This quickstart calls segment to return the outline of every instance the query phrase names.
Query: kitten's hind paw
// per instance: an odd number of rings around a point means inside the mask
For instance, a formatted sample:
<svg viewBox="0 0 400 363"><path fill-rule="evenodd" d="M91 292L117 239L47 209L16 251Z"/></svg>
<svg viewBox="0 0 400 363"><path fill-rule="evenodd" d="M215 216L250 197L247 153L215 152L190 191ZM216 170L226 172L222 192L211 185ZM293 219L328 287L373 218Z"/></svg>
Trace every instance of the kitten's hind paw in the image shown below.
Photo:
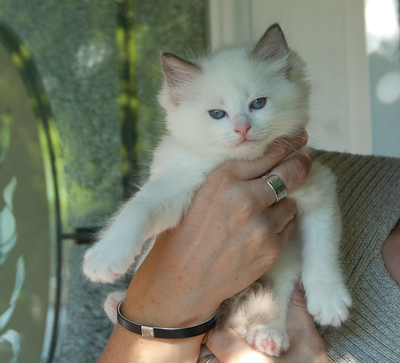
<svg viewBox="0 0 400 363"><path fill-rule="evenodd" d="M104 246L100 243L98 243L85 252L83 267L83 273L93 282L109 283L114 282L117 278L125 273L132 262L131 259L128 259L129 254L122 254L116 249L110 251L109 246Z"/></svg>
<svg viewBox="0 0 400 363"><path fill-rule="evenodd" d="M288 335L286 331L280 328L272 326L258 326L251 331L247 336L246 341L251 345L261 352L267 354L271 356L278 356L289 348L289 339Z"/></svg>

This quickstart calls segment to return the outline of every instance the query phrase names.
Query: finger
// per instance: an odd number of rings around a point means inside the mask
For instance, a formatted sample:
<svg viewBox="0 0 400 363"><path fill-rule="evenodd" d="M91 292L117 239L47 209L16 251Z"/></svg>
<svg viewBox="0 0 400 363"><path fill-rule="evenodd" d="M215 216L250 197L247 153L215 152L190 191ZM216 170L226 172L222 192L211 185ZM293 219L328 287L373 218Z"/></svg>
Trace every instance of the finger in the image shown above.
<svg viewBox="0 0 400 363"><path fill-rule="evenodd" d="M292 225L288 226L289 222L293 221L297 212L297 205L294 200L289 198L285 198L279 203L273 205L266 210L265 215L266 223L271 231L275 233L285 235L289 235L292 230Z"/></svg>
<svg viewBox="0 0 400 363"><path fill-rule="evenodd" d="M296 219L294 216L293 218L289 220L285 226L283 227L282 231L278 233L279 236L283 238L284 241L287 241L289 236L290 236L296 224Z"/></svg>
<svg viewBox="0 0 400 363"><path fill-rule="evenodd" d="M277 175L282 181L288 194L290 193L304 183L311 169L311 160L307 153L300 151L271 170L270 175ZM253 193L259 198L261 204L266 207L270 206L276 202L276 195L273 189L267 184L265 179L261 178L246 182L252 184Z"/></svg>
<svg viewBox="0 0 400 363"><path fill-rule="evenodd" d="M213 352L220 362L229 363L237 362L246 363L270 363L275 362L275 359L257 351L253 348L243 339L239 336L230 328L225 328L223 329L215 329L208 334L206 345Z"/></svg>
<svg viewBox="0 0 400 363"><path fill-rule="evenodd" d="M295 218L288 221L281 231L274 236L268 239L264 239L264 244L266 255L263 256L262 263L264 263L260 266L262 273L266 272L280 256L288 241L289 237L295 226ZM264 257L268 255L268 258Z"/></svg>
<svg viewBox="0 0 400 363"><path fill-rule="evenodd" d="M308 136L305 130L301 129L300 133L290 137L282 138L278 140L274 140L267 148L263 156L255 160L245 161L233 161L228 163L224 166L232 171L239 179L246 180L250 180L258 177L275 166L279 162L284 158L289 155L295 150L299 149L304 146L308 140Z"/></svg>
<svg viewBox="0 0 400 363"><path fill-rule="evenodd" d="M301 148L301 147L305 146L308 140L308 135L305 129L301 128L299 132L291 136L286 136L278 138L272 141L268 146L264 154L275 154L279 152L279 150L289 149L293 152L294 151Z"/></svg>
<svg viewBox="0 0 400 363"><path fill-rule="evenodd" d="M272 175L276 175L284 181L284 184L288 193L290 193L304 183L307 178L310 171L312 165L310 156L303 150L300 150L292 156L273 169L270 173Z"/></svg>
<svg viewBox="0 0 400 363"><path fill-rule="evenodd" d="M285 224L281 232L276 233L276 238L270 239L268 243L265 243L265 247L267 248L268 254L272 259L272 261L267 261L271 263L267 269L271 267L272 265L280 255L289 239L290 234L291 234L295 226L295 218L292 218ZM263 262L267 262L266 258ZM275 241L275 243L272 242Z"/></svg>

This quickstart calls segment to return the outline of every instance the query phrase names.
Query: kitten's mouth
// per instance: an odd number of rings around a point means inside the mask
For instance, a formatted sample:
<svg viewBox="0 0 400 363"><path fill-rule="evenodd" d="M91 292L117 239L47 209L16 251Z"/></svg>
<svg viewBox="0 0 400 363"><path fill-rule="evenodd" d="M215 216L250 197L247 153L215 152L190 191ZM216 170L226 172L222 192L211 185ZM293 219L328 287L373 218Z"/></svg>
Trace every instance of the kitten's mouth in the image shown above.
<svg viewBox="0 0 400 363"><path fill-rule="evenodd" d="M245 137L241 139L236 143L236 146L248 146L256 142L258 140L254 139Z"/></svg>

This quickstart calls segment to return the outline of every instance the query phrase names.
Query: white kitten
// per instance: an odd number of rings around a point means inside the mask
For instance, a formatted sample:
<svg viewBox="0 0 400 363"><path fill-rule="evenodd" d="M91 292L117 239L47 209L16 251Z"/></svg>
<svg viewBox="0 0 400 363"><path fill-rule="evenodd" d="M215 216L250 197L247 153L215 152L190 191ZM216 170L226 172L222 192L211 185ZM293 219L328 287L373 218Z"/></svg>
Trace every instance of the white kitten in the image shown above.
<svg viewBox="0 0 400 363"><path fill-rule="evenodd" d="M155 151L148 182L121 209L102 233L99 241L87 251L84 261L84 272L92 281L111 282L126 271L140 253L145 242L177 224L190 205L192 197L209 172L227 159L253 159L261 156L268 145L275 139L294 134L307 124L309 88L305 79L304 64L297 54L288 49L283 33L278 25L272 25L253 48L243 47L223 49L192 63L170 54L163 54L162 59L165 81L158 100L167 112L166 121L168 131ZM335 193L335 180L333 174L325 167L315 161L307 182L289 196L297 201L298 209L298 227L282 254L267 274L238 295L224 302L218 312L220 324L228 324L257 349L271 355L278 355L289 347L286 323L288 303L296 281L300 276L307 296L307 308L318 324L338 326L347 318L351 299L345 286L339 263L339 245L341 234L341 221ZM106 306L115 306L115 302L108 301Z"/></svg>

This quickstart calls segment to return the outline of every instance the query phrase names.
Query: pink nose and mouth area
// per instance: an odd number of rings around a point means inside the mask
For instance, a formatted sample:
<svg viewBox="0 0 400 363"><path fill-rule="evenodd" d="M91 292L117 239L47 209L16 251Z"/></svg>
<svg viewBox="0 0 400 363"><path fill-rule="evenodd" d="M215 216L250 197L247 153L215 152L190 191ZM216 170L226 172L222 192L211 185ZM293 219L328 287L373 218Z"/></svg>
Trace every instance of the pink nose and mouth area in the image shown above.
<svg viewBox="0 0 400 363"><path fill-rule="evenodd" d="M252 126L246 123L247 124L243 124L235 125L234 131L239 134L241 134L244 138L247 135L251 127Z"/></svg>

